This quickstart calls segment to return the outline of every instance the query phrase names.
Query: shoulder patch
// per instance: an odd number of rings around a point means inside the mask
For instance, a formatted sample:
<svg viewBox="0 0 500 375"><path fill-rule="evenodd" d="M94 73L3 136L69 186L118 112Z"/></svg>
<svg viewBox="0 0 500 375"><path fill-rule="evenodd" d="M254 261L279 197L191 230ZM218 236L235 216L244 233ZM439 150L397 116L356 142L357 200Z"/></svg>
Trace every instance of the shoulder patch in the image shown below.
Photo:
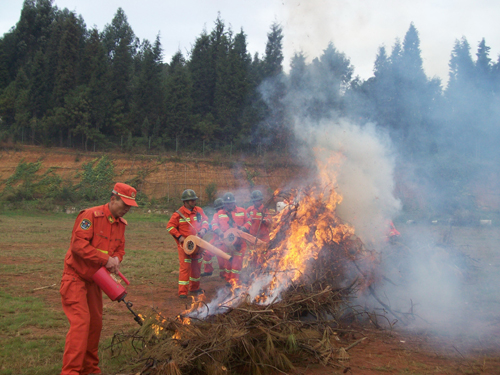
<svg viewBox="0 0 500 375"><path fill-rule="evenodd" d="M80 224L80 228L84 230L88 230L92 225L92 222L88 219L83 219Z"/></svg>
<svg viewBox="0 0 500 375"><path fill-rule="evenodd" d="M102 211L94 211L94 216L97 217L101 217L105 216L104 212Z"/></svg>
<svg viewBox="0 0 500 375"><path fill-rule="evenodd" d="M124 218L120 217L119 219L123 224L127 225L128 224L126 220Z"/></svg>

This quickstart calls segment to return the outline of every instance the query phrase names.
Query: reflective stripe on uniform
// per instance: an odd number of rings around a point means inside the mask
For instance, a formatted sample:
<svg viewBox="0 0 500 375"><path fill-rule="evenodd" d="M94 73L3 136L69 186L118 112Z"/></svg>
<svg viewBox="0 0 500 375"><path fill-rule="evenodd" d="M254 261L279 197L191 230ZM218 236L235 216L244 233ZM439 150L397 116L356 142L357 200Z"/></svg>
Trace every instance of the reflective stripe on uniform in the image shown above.
<svg viewBox="0 0 500 375"><path fill-rule="evenodd" d="M233 252L234 256L243 256L243 253L239 252L234 252L234 254Z"/></svg>
<svg viewBox="0 0 500 375"><path fill-rule="evenodd" d="M169 227L171 228L167 228L168 233L169 232L173 229L175 228L173 227Z"/></svg>
<svg viewBox="0 0 500 375"><path fill-rule="evenodd" d="M231 272L236 274L240 274L240 272L241 271L237 270L232 269Z"/></svg>
<svg viewBox="0 0 500 375"><path fill-rule="evenodd" d="M108 254L108 251L103 250L99 249L96 249L105 254Z"/></svg>
<svg viewBox="0 0 500 375"><path fill-rule="evenodd" d="M183 262L190 263L193 261L191 259L187 258L183 260L185 261Z"/></svg>
<svg viewBox="0 0 500 375"><path fill-rule="evenodd" d="M181 285L189 285L189 281L180 281L179 279L178 284Z"/></svg>
<svg viewBox="0 0 500 375"><path fill-rule="evenodd" d="M199 258L198 261L198 263L201 263L203 260L203 258Z"/></svg>
<svg viewBox="0 0 500 375"><path fill-rule="evenodd" d="M179 223L181 223L190 222L190 218L187 218L187 220L181 219L179 219ZM196 218L195 219L196 221Z"/></svg>
<svg viewBox="0 0 500 375"><path fill-rule="evenodd" d="M235 216L245 216L245 213L243 212L239 213L235 213Z"/></svg>
<svg viewBox="0 0 500 375"><path fill-rule="evenodd" d="M217 217L222 218L228 218L228 215L224 214L219 214L219 216Z"/></svg>
<svg viewBox="0 0 500 375"><path fill-rule="evenodd" d="M193 282L197 282L201 280L201 278L194 278L190 277L189 280Z"/></svg>

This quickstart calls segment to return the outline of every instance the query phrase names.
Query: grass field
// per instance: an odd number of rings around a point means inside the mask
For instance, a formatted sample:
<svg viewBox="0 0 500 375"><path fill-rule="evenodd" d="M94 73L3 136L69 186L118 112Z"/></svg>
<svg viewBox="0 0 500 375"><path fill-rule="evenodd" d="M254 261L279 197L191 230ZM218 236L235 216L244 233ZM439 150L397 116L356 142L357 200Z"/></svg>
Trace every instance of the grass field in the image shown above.
<svg viewBox="0 0 500 375"><path fill-rule="evenodd" d="M68 324L60 304L59 285L63 267L63 259L68 247L72 228L76 215L43 213L1 212L0 217L0 348L0 375L54 375L60 372L64 342ZM184 310L185 306L177 297L177 275L178 263L175 243L165 230L167 215L130 212L126 218L129 223L126 235L126 255L121 270L131 282L128 299L134 303L134 308L137 312L146 313L152 308L160 309L166 316L172 316ZM422 335L407 337L404 341L396 334L378 336L374 335L365 345L353 348L353 374L500 374L499 351L483 350L470 355L454 356L440 353L424 348ZM452 239L456 245L478 260L480 285L490 290L487 295L488 301L477 299L478 309L485 308L484 304L500 307L498 291L498 285L490 285L497 282L500 269L500 257L498 249L499 231L497 227L482 228L453 228ZM104 296L104 325L100 348L101 366L105 375L123 374L123 367L135 353L127 346L118 354L108 349L113 335L118 332L133 332L138 328L131 315L122 303L112 302ZM209 289L209 297L221 283L214 277L204 281L203 287ZM432 227L426 232L438 242L447 228ZM324 374L333 372L310 365L299 374ZM496 325L491 325L491 330L498 330L499 314L492 310L488 316ZM406 228L399 228L403 235L409 236L421 232L419 227ZM402 349L397 345L409 345L414 342L412 350ZM358 362L354 367L354 356Z"/></svg>
<svg viewBox="0 0 500 375"><path fill-rule="evenodd" d="M0 348L0 375L57 374L60 370L65 337L69 325L60 305L59 284L62 273L64 257L68 247L72 228L76 215L37 213L3 212L0 216L0 225L2 232L0 239ZM129 294L133 294L132 289L140 292L134 303L139 311L153 306L145 304L145 289L160 295L167 285L175 289L178 275L171 273L179 268L174 240L167 234L165 227L168 217L164 215L141 215L129 213L126 218L132 223L127 230L126 255L121 270L133 284ZM105 300L105 326L102 338L102 347L108 345L113 333L122 329L136 329L130 314L122 304ZM103 350L102 361L107 372L115 373L127 358L110 359Z"/></svg>

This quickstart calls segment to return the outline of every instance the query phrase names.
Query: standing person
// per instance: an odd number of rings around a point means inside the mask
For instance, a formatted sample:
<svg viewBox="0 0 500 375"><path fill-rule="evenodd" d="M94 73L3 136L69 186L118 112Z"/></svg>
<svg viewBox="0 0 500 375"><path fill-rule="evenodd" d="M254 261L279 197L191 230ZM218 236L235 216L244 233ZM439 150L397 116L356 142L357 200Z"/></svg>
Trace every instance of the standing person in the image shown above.
<svg viewBox="0 0 500 375"><path fill-rule="evenodd" d="M190 235L197 235L202 238L206 233L208 229L208 219L202 208L196 206L197 196L193 189L186 189L182 194L181 199L184 205L172 215L167 225L167 230L174 238L177 244L179 260L179 286L178 290L179 298L186 299L189 291L194 294L198 294L202 292L200 288L200 277L202 257L198 252L188 255L183 251L183 243L186 237Z"/></svg>
<svg viewBox="0 0 500 375"><path fill-rule="evenodd" d="M124 235L127 222L122 218L129 210L131 206L137 206L135 199L137 192L133 187L122 183L117 183L114 187L109 203L81 211L77 217L73 228L70 246L64 260L64 269L60 289L63 309L69 321L70 325L66 338L61 375L90 374L100 374L98 354L98 347L102 326L102 314L103 306L101 289L91 278L104 265L110 272L117 273L125 252L125 240Z"/></svg>
<svg viewBox="0 0 500 375"><path fill-rule="evenodd" d="M216 257L211 253L209 251L205 251L203 255L203 272L201 273L201 277L205 277L213 275L213 263ZM214 202L214 208L215 210L214 217L216 216L218 211L223 208L223 203L222 198L217 198ZM221 243L218 236L214 232L213 237L210 241L210 244L214 245L215 247L219 248L221 247ZM219 265L223 263L219 259ZM212 221L213 223L213 218Z"/></svg>
<svg viewBox="0 0 500 375"><path fill-rule="evenodd" d="M236 206L234 195L229 192L222 197L224 207L214 216L212 227L215 233L221 238L223 238L226 231L232 228L238 228L248 233L249 225L245 209ZM245 241L240 238L239 237L231 249L225 245L221 249L232 256L232 261L224 260L225 278L228 286L238 286L244 256L247 246Z"/></svg>
<svg viewBox="0 0 500 375"><path fill-rule="evenodd" d="M271 242L269 236L272 222L269 211L263 204L263 196L260 190L254 190L251 195L251 200L253 205L248 208L246 212L249 219L250 227L249 232L250 234L267 243Z"/></svg>

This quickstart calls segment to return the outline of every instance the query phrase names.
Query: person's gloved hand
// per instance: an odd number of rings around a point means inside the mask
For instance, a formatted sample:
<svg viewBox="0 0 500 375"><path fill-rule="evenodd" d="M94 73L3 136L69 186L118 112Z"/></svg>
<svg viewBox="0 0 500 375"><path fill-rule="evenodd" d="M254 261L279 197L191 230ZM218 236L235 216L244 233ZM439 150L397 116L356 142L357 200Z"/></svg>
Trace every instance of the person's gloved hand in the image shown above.
<svg viewBox="0 0 500 375"><path fill-rule="evenodd" d="M208 231L204 228L203 228L199 231L198 235L200 238L204 237L207 232Z"/></svg>
<svg viewBox="0 0 500 375"><path fill-rule="evenodd" d="M246 227L242 226L240 226L239 229L244 232L247 233L249 233L249 231Z"/></svg>

